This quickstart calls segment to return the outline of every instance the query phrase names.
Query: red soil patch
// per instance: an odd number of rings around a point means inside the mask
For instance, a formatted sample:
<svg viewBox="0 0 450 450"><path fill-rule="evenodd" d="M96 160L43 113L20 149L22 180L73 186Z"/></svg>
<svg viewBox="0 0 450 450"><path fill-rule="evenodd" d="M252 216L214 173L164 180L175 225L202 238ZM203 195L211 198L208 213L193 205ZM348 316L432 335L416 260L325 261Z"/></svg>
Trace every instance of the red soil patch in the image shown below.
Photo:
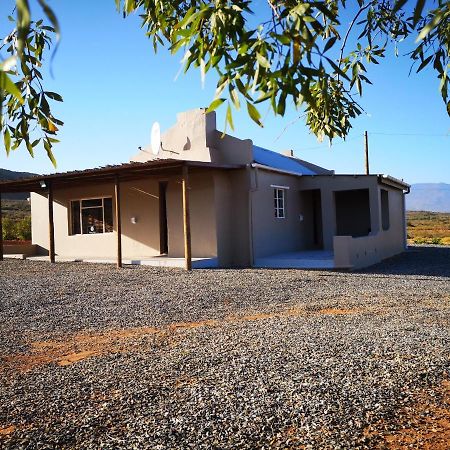
<svg viewBox="0 0 450 450"><path fill-rule="evenodd" d="M4 243L4 245L27 245L31 244L31 240L5 240Z"/></svg>
<svg viewBox="0 0 450 450"><path fill-rule="evenodd" d="M2 428L0 428L0 436L7 436L12 433L16 430L16 427L14 425L10 425L10 426Z"/></svg>
<svg viewBox="0 0 450 450"><path fill-rule="evenodd" d="M292 309L266 313L258 313L239 316L231 316L221 320L206 320L194 322L176 322L160 328L150 327L140 327L121 330L110 330L93 333L80 333L69 336L66 340L56 341L30 342L31 349L30 353L9 355L1 359L5 362L3 369L7 367L23 372L27 372L35 367L51 363L55 363L61 366L66 366L91 357L115 353L123 353L146 350L140 341L135 341L148 336L156 336L166 344L173 344L173 336L183 331L203 327L214 327L229 323L236 323L248 321L258 321L278 318L295 317L318 314L330 314L337 315L358 313L360 310L342 309L325 309L318 311L309 311L298 308L290 308Z"/></svg>
<svg viewBox="0 0 450 450"><path fill-rule="evenodd" d="M319 314L330 315L343 315L356 314L362 311L359 309L346 309L326 308L328 309L324 309L318 310Z"/></svg>
<svg viewBox="0 0 450 450"><path fill-rule="evenodd" d="M432 396L426 393L419 394L417 402L411 407L405 409L401 420L398 424L399 430L394 433L387 435L377 431L379 424L374 426L375 430L367 433L368 436L378 436L382 435L383 441L375 447L380 449L401 450L413 449L432 450L450 450L450 381L445 380L437 390L437 396Z"/></svg>
<svg viewBox="0 0 450 450"><path fill-rule="evenodd" d="M81 351L83 352L74 353L67 355L63 358L58 361L58 365L63 366L69 365L75 362L77 362L87 358L95 355L99 353L92 351Z"/></svg>

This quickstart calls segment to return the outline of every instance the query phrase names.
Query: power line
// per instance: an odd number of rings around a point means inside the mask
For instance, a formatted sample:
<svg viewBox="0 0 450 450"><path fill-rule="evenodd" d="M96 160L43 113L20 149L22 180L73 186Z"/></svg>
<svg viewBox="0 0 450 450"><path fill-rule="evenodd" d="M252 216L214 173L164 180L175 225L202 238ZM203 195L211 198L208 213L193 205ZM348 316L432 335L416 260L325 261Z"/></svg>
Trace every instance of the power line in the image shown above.
<svg viewBox="0 0 450 450"><path fill-rule="evenodd" d="M360 137L354 137L354 138L335 143L331 144L332 145L327 144L323 144L318 146L302 148L301 147L298 151L300 152L306 150L324 149L328 148L332 148L336 146L352 142L361 139Z"/></svg>
<svg viewBox="0 0 450 450"><path fill-rule="evenodd" d="M370 130L369 134L372 135L376 135L397 136L418 136L439 137L450 137L450 133L444 134L424 133L396 133L376 132L371 132Z"/></svg>

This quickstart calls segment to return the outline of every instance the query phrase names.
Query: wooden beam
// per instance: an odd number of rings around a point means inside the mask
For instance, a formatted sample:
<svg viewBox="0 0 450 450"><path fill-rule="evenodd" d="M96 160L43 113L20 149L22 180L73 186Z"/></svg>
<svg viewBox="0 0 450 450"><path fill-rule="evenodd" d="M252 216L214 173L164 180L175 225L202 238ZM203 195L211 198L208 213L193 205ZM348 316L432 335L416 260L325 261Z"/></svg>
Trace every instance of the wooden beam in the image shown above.
<svg viewBox="0 0 450 450"><path fill-rule="evenodd" d="M117 267L120 268L122 267L122 245L121 222L121 214L120 191L120 181L119 176L120 175L116 174L115 179L115 216L117 235Z"/></svg>
<svg viewBox="0 0 450 450"><path fill-rule="evenodd" d="M53 263L55 262L55 248L54 229L54 225L53 202L53 190L52 185L50 182L48 186L49 187L48 194L48 206L49 228L49 252L50 262Z"/></svg>
<svg viewBox="0 0 450 450"><path fill-rule="evenodd" d="M185 265L185 269L189 271L192 270L191 238L190 222L189 199L189 175L187 166L183 166L182 173L182 186L183 208L183 219L184 241Z"/></svg>
<svg viewBox="0 0 450 450"><path fill-rule="evenodd" d="M0 261L3 261L4 257L3 240L3 236L2 217L2 196L0 191Z"/></svg>

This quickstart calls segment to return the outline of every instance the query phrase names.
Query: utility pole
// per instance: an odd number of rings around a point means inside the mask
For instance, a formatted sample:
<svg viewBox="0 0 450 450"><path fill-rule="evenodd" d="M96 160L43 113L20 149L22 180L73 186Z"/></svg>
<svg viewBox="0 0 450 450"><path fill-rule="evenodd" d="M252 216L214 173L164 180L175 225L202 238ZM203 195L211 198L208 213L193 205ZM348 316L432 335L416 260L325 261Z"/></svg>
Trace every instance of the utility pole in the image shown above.
<svg viewBox="0 0 450 450"><path fill-rule="evenodd" d="M369 150L368 137L368 133L366 130L364 133L364 138L365 156L365 171L366 175L369 175L370 171L369 170Z"/></svg>

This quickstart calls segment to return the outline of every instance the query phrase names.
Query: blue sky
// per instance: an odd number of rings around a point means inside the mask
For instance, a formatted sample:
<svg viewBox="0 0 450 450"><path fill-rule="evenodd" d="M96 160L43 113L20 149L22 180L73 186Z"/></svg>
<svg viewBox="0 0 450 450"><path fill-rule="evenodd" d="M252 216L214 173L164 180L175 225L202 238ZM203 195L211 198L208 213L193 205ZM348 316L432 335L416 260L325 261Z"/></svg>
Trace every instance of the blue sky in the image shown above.
<svg viewBox="0 0 450 450"><path fill-rule="evenodd" d="M203 89L198 71L175 78L179 70L182 54L173 56L164 50L155 55L150 42L140 28L139 18L135 16L124 19L115 11L114 0L79 0L75 2L54 0L50 2L59 18L62 30L62 39L53 64L54 79L48 76L46 89L58 92L64 97L64 103L54 105L55 115L66 123L59 136L61 143L54 148L59 171L85 168L128 161L129 157L137 152L137 147L147 145L150 140L150 127L155 120L159 121L163 130L174 123L177 112L209 105L215 90L215 76L209 73ZM438 91L438 81L431 70L408 76L410 64L407 58L392 58L370 68L369 77L375 85L366 87L361 102L367 113L354 121L354 127L345 143L339 140L330 148L327 143L319 143L301 120L291 124L298 115L294 110L288 112L284 118L276 118L269 112L265 119L265 126L262 130L248 118L245 111L235 112L235 136L253 139L255 144L278 151L292 148L297 156L341 173L364 173L363 131L368 129L371 173L387 173L411 183L424 182L450 182L450 121ZM0 167L13 170L49 173L56 171L41 149L33 160L24 149L18 149L7 158L5 152L0 151ZM218 109L218 127L223 128L225 109ZM265 107L260 111L265 115Z"/></svg>

